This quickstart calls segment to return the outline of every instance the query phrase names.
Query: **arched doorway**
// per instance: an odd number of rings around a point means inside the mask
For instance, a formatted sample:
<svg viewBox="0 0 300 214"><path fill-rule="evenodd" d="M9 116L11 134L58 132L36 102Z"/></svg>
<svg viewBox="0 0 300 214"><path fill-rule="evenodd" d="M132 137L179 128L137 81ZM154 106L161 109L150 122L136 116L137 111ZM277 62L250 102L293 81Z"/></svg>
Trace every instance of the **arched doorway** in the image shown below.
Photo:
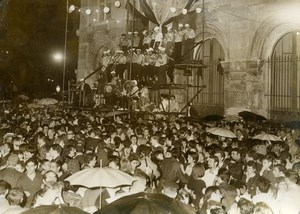
<svg viewBox="0 0 300 214"><path fill-rule="evenodd" d="M272 55L269 61L268 77L269 81L268 83L268 87L270 98L270 103L269 107L270 117L272 119L284 121L289 120L294 120L299 118L300 106L300 60L298 55L300 54L300 38L299 33L295 32L290 32L281 37L278 41L274 47Z"/></svg>
<svg viewBox="0 0 300 214"><path fill-rule="evenodd" d="M203 116L215 114L224 115L224 78L222 69L220 61L224 60L224 52L222 47L218 40L213 38L205 41L197 50L195 54L195 60L202 60L205 66L199 74L199 72L195 73L193 80L193 85L199 86L200 85L204 85L206 86L194 101L194 105L197 106L198 112ZM197 93L197 88L193 88L193 94Z"/></svg>

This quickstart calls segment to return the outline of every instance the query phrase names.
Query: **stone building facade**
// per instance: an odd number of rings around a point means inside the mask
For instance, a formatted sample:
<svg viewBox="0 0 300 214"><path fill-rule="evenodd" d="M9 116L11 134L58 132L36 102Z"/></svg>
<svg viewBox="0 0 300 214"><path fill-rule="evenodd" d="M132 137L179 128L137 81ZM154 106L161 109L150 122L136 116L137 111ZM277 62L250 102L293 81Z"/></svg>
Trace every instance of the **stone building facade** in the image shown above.
<svg viewBox="0 0 300 214"><path fill-rule="evenodd" d="M223 84L222 88L217 89L222 101L216 104L222 109L224 113L229 112L233 109L244 109L275 119L283 119L279 116L288 111L293 118L299 118L300 93L300 64L298 60L294 65L295 87L289 90L297 89L299 91L290 93L297 100L293 108L283 106L277 111L272 113L272 99L270 95L277 96L281 92L272 92L270 88L275 80L271 78L272 66L271 59L277 43L287 34L294 32L297 37L290 37L299 42L296 48L285 46L294 50L294 55L300 52L300 41L299 37L300 25L300 12L299 0L227 0L205 0L196 2L202 9L201 13L196 15L196 38L195 42L211 40L219 44L221 51L221 64L224 71L220 78L220 82L214 82L215 76L206 81L199 80L206 85L209 91L209 85ZM99 21L99 17L81 15L79 34L79 58L77 75L79 80L91 72L97 67L97 58L103 49L114 47L117 43L119 35L129 29L131 16L123 6L117 8L113 6L114 1L106 0L101 6L108 5L111 9L109 17ZM194 84L196 77L193 70L193 76L188 79L182 77L182 72L177 71L175 81ZM202 59L205 52L203 44L194 49L194 59ZM82 7L100 8L97 1L82 0ZM212 60L207 60L211 68L207 68L208 72L216 72L216 63ZM197 101L200 109L204 107L208 102ZM187 102L187 98L179 98L183 105ZM216 112L206 111L202 114L211 114ZM177 93L182 96L180 89ZM289 84L288 80L285 84Z"/></svg>

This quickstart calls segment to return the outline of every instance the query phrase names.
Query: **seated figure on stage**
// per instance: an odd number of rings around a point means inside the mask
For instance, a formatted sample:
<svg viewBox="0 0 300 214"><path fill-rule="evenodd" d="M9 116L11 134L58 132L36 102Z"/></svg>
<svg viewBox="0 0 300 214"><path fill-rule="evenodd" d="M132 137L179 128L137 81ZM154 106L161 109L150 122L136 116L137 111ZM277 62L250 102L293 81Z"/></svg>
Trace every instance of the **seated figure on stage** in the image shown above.
<svg viewBox="0 0 300 214"><path fill-rule="evenodd" d="M185 24L185 31L183 44L184 50L184 61L187 62L192 62L193 58L193 49L195 37L195 31L192 29L191 29L189 24Z"/></svg>

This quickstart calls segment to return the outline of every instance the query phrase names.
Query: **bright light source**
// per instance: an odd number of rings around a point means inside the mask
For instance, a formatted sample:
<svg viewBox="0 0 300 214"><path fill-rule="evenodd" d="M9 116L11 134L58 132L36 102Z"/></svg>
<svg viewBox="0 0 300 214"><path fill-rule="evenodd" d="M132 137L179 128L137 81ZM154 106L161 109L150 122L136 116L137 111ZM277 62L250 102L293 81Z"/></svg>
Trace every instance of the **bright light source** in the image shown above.
<svg viewBox="0 0 300 214"><path fill-rule="evenodd" d="M94 17L93 21L95 22L96 20Z"/></svg>
<svg viewBox="0 0 300 214"><path fill-rule="evenodd" d="M106 23L109 23L109 20L106 20Z"/></svg>
<svg viewBox="0 0 300 214"><path fill-rule="evenodd" d="M199 13L197 14L201 13L202 9L200 8L196 8L196 13Z"/></svg>
<svg viewBox="0 0 300 214"><path fill-rule="evenodd" d="M114 2L115 7L119 8L121 5L120 0L119 2L118 0Z"/></svg>
<svg viewBox="0 0 300 214"><path fill-rule="evenodd" d="M99 13L99 9L96 9L96 12Z"/></svg>
<svg viewBox="0 0 300 214"><path fill-rule="evenodd" d="M175 7L171 7L170 10L173 14L174 13L176 12L176 8Z"/></svg>
<svg viewBox="0 0 300 214"><path fill-rule="evenodd" d="M182 13L183 15L187 14L187 9L182 9Z"/></svg>
<svg viewBox="0 0 300 214"><path fill-rule="evenodd" d="M300 36L300 32L297 32L297 35Z"/></svg>
<svg viewBox="0 0 300 214"><path fill-rule="evenodd" d="M109 7L104 7L103 12L105 13L109 13L110 10Z"/></svg>
<svg viewBox="0 0 300 214"><path fill-rule="evenodd" d="M75 10L75 6L73 5L71 5L68 10L69 13L71 13Z"/></svg>
<svg viewBox="0 0 300 214"><path fill-rule="evenodd" d="M87 15L91 15L92 12L91 9L86 9L85 12Z"/></svg>
<svg viewBox="0 0 300 214"><path fill-rule="evenodd" d="M120 20L117 20L116 23L120 23Z"/></svg>
<svg viewBox="0 0 300 214"><path fill-rule="evenodd" d="M64 56L60 53L55 53L53 56L54 60L58 62L62 61L63 57Z"/></svg>

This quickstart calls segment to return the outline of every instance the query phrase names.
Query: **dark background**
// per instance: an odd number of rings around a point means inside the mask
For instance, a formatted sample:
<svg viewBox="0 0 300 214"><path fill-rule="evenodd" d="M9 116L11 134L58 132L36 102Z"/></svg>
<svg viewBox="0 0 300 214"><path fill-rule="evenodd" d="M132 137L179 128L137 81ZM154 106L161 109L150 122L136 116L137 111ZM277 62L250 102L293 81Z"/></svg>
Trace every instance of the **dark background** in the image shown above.
<svg viewBox="0 0 300 214"><path fill-rule="evenodd" d="M57 63L53 58L53 54L57 52L63 53L64 49L66 17L66 0L0 0L0 99L4 96L9 84L12 80L18 89L18 93L26 94L37 98L54 92L57 84L62 88L63 65L63 61ZM67 43L66 66L66 84L69 79L76 77L74 72L77 67L78 55L78 37L75 31L79 29L79 12L74 11L73 13L68 13L68 32ZM70 0L69 5L73 4L80 7L80 0Z"/></svg>

